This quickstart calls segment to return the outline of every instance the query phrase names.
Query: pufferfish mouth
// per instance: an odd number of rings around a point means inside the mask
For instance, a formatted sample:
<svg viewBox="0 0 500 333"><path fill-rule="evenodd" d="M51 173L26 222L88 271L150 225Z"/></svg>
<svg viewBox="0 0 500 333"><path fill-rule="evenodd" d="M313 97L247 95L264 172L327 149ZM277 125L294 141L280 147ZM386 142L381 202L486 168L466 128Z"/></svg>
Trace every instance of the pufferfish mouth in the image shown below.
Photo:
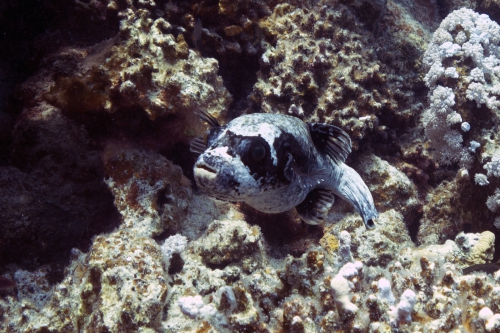
<svg viewBox="0 0 500 333"><path fill-rule="evenodd" d="M217 171L212 168L204 164L196 164L196 166L195 166L199 171L203 170L203 172L213 173L217 173L215 172Z"/></svg>
<svg viewBox="0 0 500 333"><path fill-rule="evenodd" d="M203 163L198 163L195 165L194 172L195 178L197 179L202 187L209 184L211 182L217 177L217 170Z"/></svg>

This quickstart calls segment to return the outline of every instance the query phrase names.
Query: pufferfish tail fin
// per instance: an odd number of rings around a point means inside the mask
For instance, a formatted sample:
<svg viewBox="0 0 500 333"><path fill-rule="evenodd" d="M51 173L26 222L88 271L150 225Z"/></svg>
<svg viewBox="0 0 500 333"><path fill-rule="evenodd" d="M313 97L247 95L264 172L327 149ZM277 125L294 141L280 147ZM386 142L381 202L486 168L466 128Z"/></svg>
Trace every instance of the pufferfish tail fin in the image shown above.
<svg viewBox="0 0 500 333"><path fill-rule="evenodd" d="M297 212L303 221L309 224L314 225L323 224L334 202L334 196L333 192L325 189L318 188L311 191L307 196L305 200L296 207Z"/></svg>
<svg viewBox="0 0 500 333"><path fill-rule="evenodd" d="M347 157L352 152L352 145L351 140L348 134L340 128L333 125L321 123L308 123L310 134L313 142L319 151L325 153L338 165L344 163Z"/></svg>
<svg viewBox="0 0 500 333"><path fill-rule="evenodd" d="M375 228L374 220L378 217L378 213L375 207L372 195L369 189L360 176L356 171L345 164L341 166L342 169L341 176L339 180L339 184L334 193L351 204L358 212L360 214L367 229L371 229Z"/></svg>

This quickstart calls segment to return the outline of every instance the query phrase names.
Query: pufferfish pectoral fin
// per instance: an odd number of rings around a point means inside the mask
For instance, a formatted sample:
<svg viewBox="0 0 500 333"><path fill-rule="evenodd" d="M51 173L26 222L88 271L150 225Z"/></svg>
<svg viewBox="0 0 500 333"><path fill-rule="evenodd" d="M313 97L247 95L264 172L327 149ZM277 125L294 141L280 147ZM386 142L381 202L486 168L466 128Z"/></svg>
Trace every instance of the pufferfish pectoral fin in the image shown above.
<svg viewBox="0 0 500 333"><path fill-rule="evenodd" d="M334 203L334 195L331 191L324 189L313 189L307 196L305 200L296 207L297 212L303 221L307 223L312 225L323 224L325 221L329 211Z"/></svg>
<svg viewBox="0 0 500 333"><path fill-rule="evenodd" d="M284 168L284 175L289 181L293 183L297 183L306 191L308 191L314 187L319 185L325 181L330 175L328 170L324 169L321 169L306 173L302 172L296 163L291 153L287 153L287 160L286 164Z"/></svg>
<svg viewBox="0 0 500 333"><path fill-rule="evenodd" d="M352 149L351 139L347 133L337 126L321 123L308 123L310 134L313 142L320 151L329 155L334 162L339 165L345 161Z"/></svg>

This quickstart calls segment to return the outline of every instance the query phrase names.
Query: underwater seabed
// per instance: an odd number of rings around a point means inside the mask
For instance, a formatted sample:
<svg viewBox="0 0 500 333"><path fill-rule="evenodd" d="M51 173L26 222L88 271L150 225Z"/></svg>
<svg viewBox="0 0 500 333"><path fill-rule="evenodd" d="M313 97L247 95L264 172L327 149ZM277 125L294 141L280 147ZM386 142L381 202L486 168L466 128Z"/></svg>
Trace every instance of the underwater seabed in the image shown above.
<svg viewBox="0 0 500 333"><path fill-rule="evenodd" d="M500 269L499 260L500 196L500 3L493 1L319 0L299 1L217 0L155 1L78 0L63 3L15 2L0 3L0 58L0 332L500 332ZM379 214L375 229L367 231L358 212L337 197L324 225L313 226L302 223L295 210L279 214L263 214L244 204L220 201L205 194L194 183L193 168L197 156L189 151L189 143L208 129L194 113L202 107L223 124L241 115L261 112L293 115L305 121L333 124L349 134L353 150L345 162L359 173L371 192Z"/></svg>

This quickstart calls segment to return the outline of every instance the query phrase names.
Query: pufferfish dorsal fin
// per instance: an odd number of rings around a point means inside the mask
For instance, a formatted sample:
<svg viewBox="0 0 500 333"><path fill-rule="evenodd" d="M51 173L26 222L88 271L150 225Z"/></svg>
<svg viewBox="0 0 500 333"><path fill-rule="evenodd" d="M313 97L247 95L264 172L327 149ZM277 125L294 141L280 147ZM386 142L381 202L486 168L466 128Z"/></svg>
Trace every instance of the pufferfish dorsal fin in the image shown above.
<svg viewBox="0 0 500 333"><path fill-rule="evenodd" d="M351 139L347 133L337 126L321 123L308 123L311 137L313 142L318 149L324 153L328 154L335 163L339 165L345 161L352 149Z"/></svg>
<svg viewBox="0 0 500 333"><path fill-rule="evenodd" d="M309 224L314 225L323 224L334 202L334 196L333 192L325 189L313 189L307 196L305 200L296 207L297 212L303 221Z"/></svg>
<svg viewBox="0 0 500 333"><path fill-rule="evenodd" d="M205 110L203 109L198 109L194 111L194 114L200 117L201 119L209 124L211 128L220 128L221 126L217 119ZM190 151L196 153L200 154L204 152L207 148L207 140L206 135L202 137L198 137L192 140L190 144Z"/></svg>
<svg viewBox="0 0 500 333"><path fill-rule="evenodd" d="M203 109L198 109L193 113L200 117L203 121L207 122L211 127L221 127L221 126L217 119L205 110Z"/></svg>
<svg viewBox="0 0 500 333"><path fill-rule="evenodd" d="M190 144L190 151L194 153L202 154L207 148L207 143L206 145L205 137L197 137L191 141Z"/></svg>

